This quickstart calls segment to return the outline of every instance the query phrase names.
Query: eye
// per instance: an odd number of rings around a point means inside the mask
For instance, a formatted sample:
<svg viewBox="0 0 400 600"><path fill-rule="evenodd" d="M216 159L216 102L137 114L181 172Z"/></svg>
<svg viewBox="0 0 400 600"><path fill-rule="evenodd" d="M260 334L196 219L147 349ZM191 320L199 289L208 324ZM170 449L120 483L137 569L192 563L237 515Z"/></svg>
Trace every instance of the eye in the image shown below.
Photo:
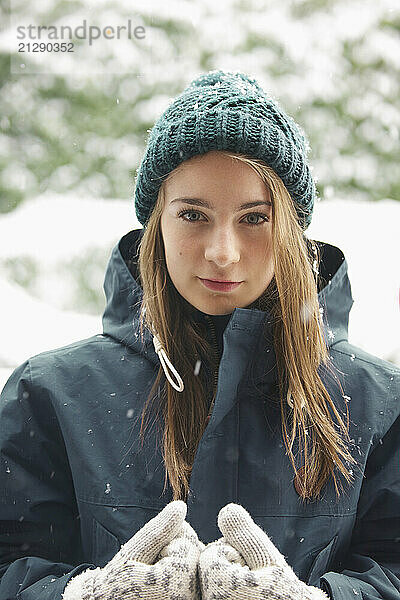
<svg viewBox="0 0 400 600"><path fill-rule="evenodd" d="M202 214L197 211L189 210L183 210L178 213L178 217L182 218L184 221L189 222L198 222L198 219L195 219L183 218L187 215L200 215Z"/></svg>
<svg viewBox="0 0 400 600"><path fill-rule="evenodd" d="M260 222L248 222L249 225L254 226L264 224L262 223L267 222L269 221L269 217L268 219L267 215L259 213L251 213L247 215L246 215L245 219L249 218L250 217L260 218L263 220Z"/></svg>
<svg viewBox="0 0 400 600"><path fill-rule="evenodd" d="M202 222L197 218L186 218L187 215L196 215L201 217L202 215L200 212L192 210L184 209L186 210L182 210L178 213L178 217L189 223L193 223ZM267 215L260 213L250 213L245 216L243 220L250 218L261 219L261 221L253 222L246 221L249 226L257 226L269 221L269 217Z"/></svg>

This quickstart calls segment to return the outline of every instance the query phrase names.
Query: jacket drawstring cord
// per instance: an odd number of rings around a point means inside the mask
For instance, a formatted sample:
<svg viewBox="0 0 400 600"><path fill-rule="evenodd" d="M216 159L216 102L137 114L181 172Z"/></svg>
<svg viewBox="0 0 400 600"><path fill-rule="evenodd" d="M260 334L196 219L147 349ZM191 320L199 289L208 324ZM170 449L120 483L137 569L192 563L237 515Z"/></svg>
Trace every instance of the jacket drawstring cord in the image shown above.
<svg viewBox="0 0 400 600"><path fill-rule="evenodd" d="M178 392L182 392L184 389L184 385L182 379L168 358L164 349L157 335L153 335L153 342L155 351L159 357L162 366L165 374L169 382ZM168 370L168 366L176 378L177 384L171 377Z"/></svg>

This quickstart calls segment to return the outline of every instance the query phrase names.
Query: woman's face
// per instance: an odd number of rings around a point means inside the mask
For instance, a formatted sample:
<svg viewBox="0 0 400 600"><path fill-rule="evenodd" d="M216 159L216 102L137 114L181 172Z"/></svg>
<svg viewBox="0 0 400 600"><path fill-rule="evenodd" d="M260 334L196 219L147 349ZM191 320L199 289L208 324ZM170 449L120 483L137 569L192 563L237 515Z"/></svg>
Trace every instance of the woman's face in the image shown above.
<svg viewBox="0 0 400 600"><path fill-rule="evenodd" d="M161 229L165 250L166 263L170 277L179 293L192 305L204 313L215 315L231 313L235 307L246 307L259 297L273 278L272 236L272 209L269 192L263 181L250 166L216 151L193 157L181 164L164 183L165 202L161 219ZM212 285L208 280L235 282L235 285Z"/></svg>

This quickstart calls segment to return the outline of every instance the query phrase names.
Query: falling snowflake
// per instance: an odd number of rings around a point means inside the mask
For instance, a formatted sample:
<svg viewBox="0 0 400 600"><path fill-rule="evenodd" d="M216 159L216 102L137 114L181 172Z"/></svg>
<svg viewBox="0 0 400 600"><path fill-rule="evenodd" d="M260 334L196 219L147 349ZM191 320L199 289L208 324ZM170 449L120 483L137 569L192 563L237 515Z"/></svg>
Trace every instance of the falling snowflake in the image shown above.
<svg viewBox="0 0 400 600"><path fill-rule="evenodd" d="M313 311L312 313L312 308L309 303L307 303L307 302L303 304L301 308L301 317L303 322L307 323L310 319L312 317Z"/></svg>

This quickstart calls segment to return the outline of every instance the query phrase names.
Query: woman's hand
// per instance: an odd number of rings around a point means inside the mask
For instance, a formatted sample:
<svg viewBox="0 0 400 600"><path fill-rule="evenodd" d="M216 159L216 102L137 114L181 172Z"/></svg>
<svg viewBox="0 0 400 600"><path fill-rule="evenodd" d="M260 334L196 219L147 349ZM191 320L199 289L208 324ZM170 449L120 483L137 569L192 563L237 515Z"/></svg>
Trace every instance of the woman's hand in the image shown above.
<svg viewBox="0 0 400 600"><path fill-rule="evenodd" d="M139 598L143 600L171 600L177 598L184 600L198 600L200 596L197 583L197 570L199 555L204 546L198 539L197 535L185 519L187 508L183 501L174 501L167 505L162 511L135 534L103 568L89 569L71 579L64 590L63 600L131 600Z"/></svg>
<svg viewBox="0 0 400 600"><path fill-rule="evenodd" d="M200 555L199 569L202 598L206 600L217 598L229 600L328 600L328 596L320 589L310 586L299 580L282 555L269 538L254 522L247 511L239 505L229 504L219 511L218 524L224 537L207 545Z"/></svg>

